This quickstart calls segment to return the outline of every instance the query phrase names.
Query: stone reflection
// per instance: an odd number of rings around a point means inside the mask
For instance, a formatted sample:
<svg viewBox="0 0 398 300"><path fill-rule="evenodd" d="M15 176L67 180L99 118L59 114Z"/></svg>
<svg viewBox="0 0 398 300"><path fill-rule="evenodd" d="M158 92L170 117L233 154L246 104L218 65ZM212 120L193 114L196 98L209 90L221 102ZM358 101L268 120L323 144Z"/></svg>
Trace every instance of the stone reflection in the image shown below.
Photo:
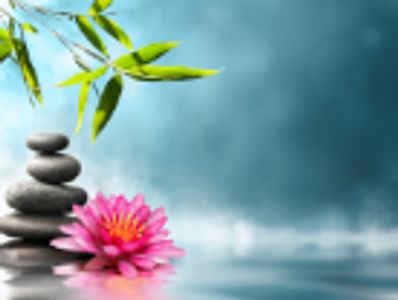
<svg viewBox="0 0 398 300"><path fill-rule="evenodd" d="M48 246L45 242L22 240L21 239L8 241L0 245L0 262L1 270L4 272L2 280L2 292L1 299L23 300L30 299L77 299L63 284L62 278L52 275L52 266L59 264L66 263L77 262L84 258L83 256L56 250Z"/></svg>

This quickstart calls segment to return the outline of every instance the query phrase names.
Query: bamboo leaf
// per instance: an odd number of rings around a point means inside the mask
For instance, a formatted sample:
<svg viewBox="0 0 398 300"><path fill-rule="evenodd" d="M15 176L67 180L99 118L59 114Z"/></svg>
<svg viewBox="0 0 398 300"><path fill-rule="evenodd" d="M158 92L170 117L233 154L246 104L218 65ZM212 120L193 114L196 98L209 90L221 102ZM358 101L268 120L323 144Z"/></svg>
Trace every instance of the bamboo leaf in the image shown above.
<svg viewBox="0 0 398 300"><path fill-rule="evenodd" d="M89 73L87 72L81 72L72 76L66 80L56 85L59 87L65 87L82 83L82 82L86 81Z"/></svg>
<svg viewBox="0 0 398 300"><path fill-rule="evenodd" d="M87 17L81 15L76 17L76 22L80 30L89 42L102 53L106 55L108 55L107 49L105 44Z"/></svg>
<svg viewBox="0 0 398 300"><path fill-rule="evenodd" d="M56 85L59 87L65 87L73 85L79 84L85 81L93 81L104 75L108 69L108 66L103 66L91 72L81 72L76 74L72 76L66 80Z"/></svg>
<svg viewBox="0 0 398 300"><path fill-rule="evenodd" d="M23 23L22 22L21 27L25 32L32 33L38 33L38 29L36 27L29 23Z"/></svg>
<svg viewBox="0 0 398 300"><path fill-rule="evenodd" d="M7 57L8 58L12 51L12 45L9 33L7 30L1 29L0 30L0 62L4 61Z"/></svg>
<svg viewBox="0 0 398 300"><path fill-rule="evenodd" d="M90 73L90 75L88 79L91 81L93 81L104 75L107 71L109 67L106 65L97 69Z"/></svg>
<svg viewBox="0 0 398 300"><path fill-rule="evenodd" d="M125 31L114 21L105 16L101 15L93 15L92 17L95 22L104 30L111 36L118 41L128 49L130 50L134 49L131 41L129 37Z"/></svg>
<svg viewBox="0 0 398 300"><path fill-rule="evenodd" d="M144 81L180 81L196 79L204 77L216 75L220 71L209 69L201 69L193 68L182 66L166 66L146 65L134 67L127 71L130 76L137 80Z"/></svg>
<svg viewBox="0 0 398 300"><path fill-rule="evenodd" d="M75 130L76 132L80 132L83 122L84 113L86 106L88 98L91 85L92 81L84 81L81 85L80 96L79 94L78 111L78 117L77 124Z"/></svg>
<svg viewBox="0 0 398 300"><path fill-rule="evenodd" d="M89 13L92 14L96 14L101 12L107 9L113 2L113 0L95 0L91 7L90 6Z"/></svg>
<svg viewBox="0 0 398 300"><path fill-rule="evenodd" d="M136 52L136 56L140 62L140 64L147 64L152 62L156 60L178 46L179 46L179 42L173 41L170 42L156 43L154 43L146 46L140 49Z"/></svg>
<svg viewBox="0 0 398 300"><path fill-rule="evenodd" d="M109 80L104 89L100 97L99 103L96 110L93 120L92 127L92 140L94 141L98 136L104 128L110 119L119 101L121 94L123 86L122 77L119 75L115 75Z"/></svg>
<svg viewBox="0 0 398 300"><path fill-rule="evenodd" d="M114 65L122 69L129 69L135 66L140 65L151 63L167 53L171 50L180 44L177 42L166 42L162 43L156 43L148 45L134 52L121 56L114 61Z"/></svg>
<svg viewBox="0 0 398 300"><path fill-rule="evenodd" d="M17 58L17 62L19 65L26 85L30 91L35 97L38 102L41 103L43 102L43 98L39 82L35 68L31 61L27 46L23 40L17 39L13 39L13 45Z"/></svg>

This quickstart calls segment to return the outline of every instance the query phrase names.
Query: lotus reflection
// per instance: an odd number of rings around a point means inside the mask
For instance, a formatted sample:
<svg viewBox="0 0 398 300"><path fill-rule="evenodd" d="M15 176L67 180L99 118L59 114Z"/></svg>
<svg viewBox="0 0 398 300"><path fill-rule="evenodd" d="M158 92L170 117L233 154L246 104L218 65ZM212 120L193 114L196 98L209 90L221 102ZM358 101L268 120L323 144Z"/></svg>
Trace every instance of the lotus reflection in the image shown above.
<svg viewBox="0 0 398 300"><path fill-rule="evenodd" d="M65 276L64 285L69 288L79 290L79 295L84 299L116 299L120 300L127 299L132 300L136 299L145 300L166 300L166 296L162 292L162 288L169 280L171 275L175 274L174 269L171 265L162 265L158 267L150 272L142 272L134 278L128 278L121 275L115 270L88 271L84 269L82 263L74 263L57 266L53 268L53 274L61 276Z"/></svg>

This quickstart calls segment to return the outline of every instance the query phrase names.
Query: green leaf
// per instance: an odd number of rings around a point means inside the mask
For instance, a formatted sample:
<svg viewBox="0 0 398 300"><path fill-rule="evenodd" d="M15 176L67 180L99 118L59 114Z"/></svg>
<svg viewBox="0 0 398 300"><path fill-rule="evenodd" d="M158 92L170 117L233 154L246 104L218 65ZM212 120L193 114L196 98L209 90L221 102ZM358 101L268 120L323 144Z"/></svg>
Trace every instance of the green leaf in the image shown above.
<svg viewBox="0 0 398 300"><path fill-rule="evenodd" d="M130 50L134 49L131 41L129 37L121 27L120 25L119 25L114 21L105 16L101 15L93 15L93 20L104 30L111 36L118 41L128 49Z"/></svg>
<svg viewBox="0 0 398 300"><path fill-rule="evenodd" d="M92 127L92 140L94 141L100 133L104 128L110 119L119 101L121 94L123 86L122 77L119 75L115 75L109 80L104 89L100 97L99 103L96 110L93 120Z"/></svg>
<svg viewBox="0 0 398 300"><path fill-rule="evenodd" d="M38 33L38 29L36 27L29 23L23 23L22 22L21 27L25 32L32 33Z"/></svg>
<svg viewBox="0 0 398 300"><path fill-rule="evenodd" d="M73 85L79 84L87 80L87 78L90 73L86 72L81 72L72 76L66 80L56 85L59 87L65 87Z"/></svg>
<svg viewBox="0 0 398 300"><path fill-rule="evenodd" d="M140 62L140 64L147 64L159 58L165 54L179 45L179 42L173 41L172 42L156 43L151 44L140 49L136 52L136 56Z"/></svg>
<svg viewBox="0 0 398 300"><path fill-rule="evenodd" d="M157 43L151 44L140 49L134 52L122 56L118 58L114 61L114 65L122 69L129 69L135 66L140 65L151 63L167 53L171 50L180 44L177 42L166 42L162 43Z"/></svg>
<svg viewBox="0 0 398 300"><path fill-rule="evenodd" d="M38 102L41 103L43 102L43 99L39 82L35 68L31 61L27 46L23 40L17 39L13 39L13 45L17 58L17 62L20 67L24 80L26 85L30 91L35 97Z"/></svg>
<svg viewBox="0 0 398 300"><path fill-rule="evenodd" d="M90 73L89 80L91 81L95 80L100 77L104 75L107 71L109 67L106 65L104 66L103 66L97 69Z"/></svg>
<svg viewBox="0 0 398 300"><path fill-rule="evenodd" d="M89 42L102 53L106 55L108 55L108 54L105 43L104 43L99 35L87 17L81 15L76 17L76 22L80 30Z"/></svg>
<svg viewBox="0 0 398 300"><path fill-rule="evenodd" d="M65 87L73 85L79 84L85 81L93 81L104 75L108 69L108 66L103 66L94 71L90 72L81 72L76 74L72 76L66 80L56 85L59 87Z"/></svg>
<svg viewBox="0 0 398 300"><path fill-rule="evenodd" d="M4 61L10 55L12 51L12 45L9 33L8 31L4 29L0 29L0 62Z"/></svg>
<svg viewBox="0 0 398 300"><path fill-rule="evenodd" d="M83 123L83 119L84 113L86 106L90 89L92 81L84 81L81 86L78 105L78 117L77 124L75 130L76 132L80 132Z"/></svg>
<svg viewBox="0 0 398 300"><path fill-rule="evenodd" d="M130 76L138 80L143 81L179 81L196 79L204 77L216 75L219 71L217 70L192 68L183 66L164 66L146 65L134 67L127 71Z"/></svg>
<svg viewBox="0 0 398 300"><path fill-rule="evenodd" d="M89 13L92 14L96 14L101 12L107 9L113 2L113 0L95 0L91 7L90 6Z"/></svg>

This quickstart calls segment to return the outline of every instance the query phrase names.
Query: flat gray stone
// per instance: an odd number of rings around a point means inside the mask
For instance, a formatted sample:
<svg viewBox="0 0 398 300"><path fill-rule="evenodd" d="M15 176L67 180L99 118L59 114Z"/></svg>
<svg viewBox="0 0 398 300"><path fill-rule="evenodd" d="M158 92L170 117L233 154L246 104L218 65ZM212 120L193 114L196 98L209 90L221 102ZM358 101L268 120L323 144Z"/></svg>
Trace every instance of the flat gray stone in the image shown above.
<svg viewBox="0 0 398 300"><path fill-rule="evenodd" d="M0 232L1 232L8 236L15 237L19 237L27 239L36 239L49 240L56 237L64 235L60 232L59 227L61 225L69 224L74 221L74 218L63 216L49 216L16 214L11 214L0 218Z"/></svg>
<svg viewBox="0 0 398 300"><path fill-rule="evenodd" d="M65 149L69 144L69 139L65 135L57 133L36 133L28 137L27 141L27 145L30 149L41 152L51 153Z"/></svg>
<svg viewBox="0 0 398 300"><path fill-rule="evenodd" d="M27 172L36 179L44 183L57 184L66 182L71 181L76 178L79 174L81 170L81 166L78 160L71 156L63 154L40 154L28 160L27 167Z"/></svg>
<svg viewBox="0 0 398 300"><path fill-rule="evenodd" d="M22 181L11 186L6 193L6 198L8 205L21 212L31 214L50 214L54 215L66 213L71 211L73 204L77 204L82 205L86 203L87 198L87 194L83 189L67 185L55 185L47 184L31 180L29 181Z"/></svg>
<svg viewBox="0 0 398 300"><path fill-rule="evenodd" d="M54 249L48 245L48 242L32 241L27 241L17 239L19 240L12 240L0 245L0 265L8 267L19 268L23 268L24 271L28 267L44 267L78 261L85 257L81 254L66 252Z"/></svg>

